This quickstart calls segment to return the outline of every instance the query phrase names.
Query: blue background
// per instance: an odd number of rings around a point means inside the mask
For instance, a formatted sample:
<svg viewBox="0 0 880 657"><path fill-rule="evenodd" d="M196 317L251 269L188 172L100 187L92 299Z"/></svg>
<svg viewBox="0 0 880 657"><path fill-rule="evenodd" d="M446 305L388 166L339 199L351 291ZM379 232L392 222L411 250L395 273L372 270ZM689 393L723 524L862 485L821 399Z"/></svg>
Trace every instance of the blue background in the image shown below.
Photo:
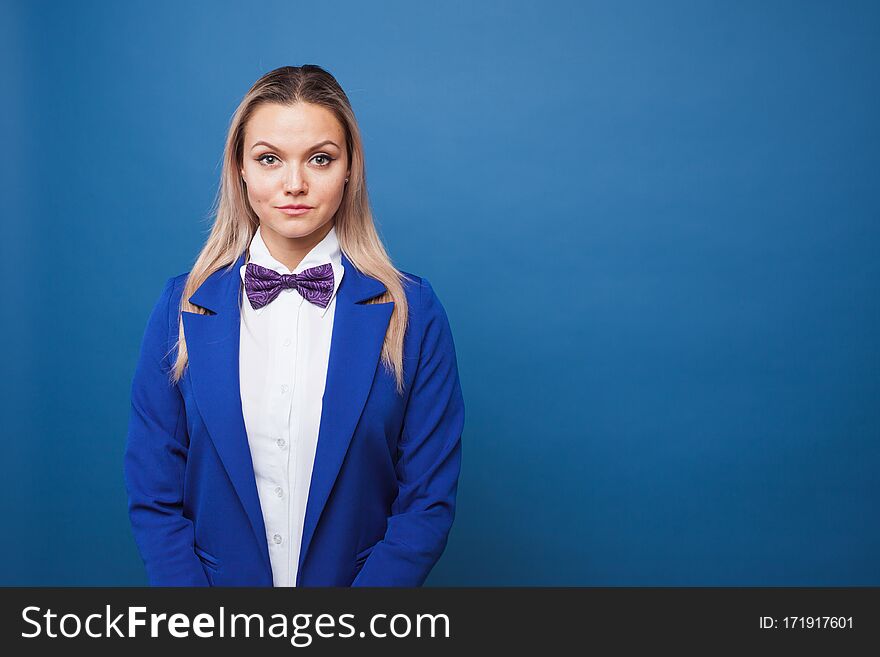
<svg viewBox="0 0 880 657"><path fill-rule="evenodd" d="M1 18L6 157L0 159L3 188L4 355L0 583L7 585L142 585L147 580L130 532L122 472L131 379L147 317L167 277L188 271L207 234L228 121L240 98L258 77L276 66L316 63L332 71L349 95L364 134L369 188L380 230L397 266L431 280L452 321L467 412L458 511L446 552L428 579L428 585L880 585L880 376L880 129L880 12L871 2L333 2L150 2L5 3Z"/></svg>

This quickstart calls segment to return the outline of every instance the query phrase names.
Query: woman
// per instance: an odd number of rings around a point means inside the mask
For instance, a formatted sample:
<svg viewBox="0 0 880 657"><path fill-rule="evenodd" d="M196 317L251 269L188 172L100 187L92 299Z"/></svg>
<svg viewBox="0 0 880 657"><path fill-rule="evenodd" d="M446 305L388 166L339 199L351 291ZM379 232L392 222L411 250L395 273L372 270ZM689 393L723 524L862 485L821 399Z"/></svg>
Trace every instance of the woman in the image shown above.
<svg viewBox="0 0 880 657"><path fill-rule="evenodd" d="M235 112L227 138L214 226L191 271L169 279L148 321L131 390L132 404L125 457L125 476L133 534L153 586L420 586L443 551L454 515L464 416L454 345L446 313L427 280L394 268L374 227L366 188L362 142L350 102L332 75L314 65L276 69L255 82Z"/></svg>

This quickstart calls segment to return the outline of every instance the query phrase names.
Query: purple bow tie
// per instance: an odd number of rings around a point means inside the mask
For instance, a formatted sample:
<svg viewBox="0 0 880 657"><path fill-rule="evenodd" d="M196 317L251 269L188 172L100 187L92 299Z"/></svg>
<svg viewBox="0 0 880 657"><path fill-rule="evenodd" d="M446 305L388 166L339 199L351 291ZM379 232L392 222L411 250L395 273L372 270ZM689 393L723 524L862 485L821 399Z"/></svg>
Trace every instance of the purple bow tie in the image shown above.
<svg viewBox="0 0 880 657"><path fill-rule="evenodd" d="M252 263L248 263L245 272L245 287L247 295L254 309L259 309L274 300L284 288L295 288L308 301L323 308L327 307L330 301L334 287L334 278L332 265L327 263L307 269L297 274L281 274L271 269Z"/></svg>

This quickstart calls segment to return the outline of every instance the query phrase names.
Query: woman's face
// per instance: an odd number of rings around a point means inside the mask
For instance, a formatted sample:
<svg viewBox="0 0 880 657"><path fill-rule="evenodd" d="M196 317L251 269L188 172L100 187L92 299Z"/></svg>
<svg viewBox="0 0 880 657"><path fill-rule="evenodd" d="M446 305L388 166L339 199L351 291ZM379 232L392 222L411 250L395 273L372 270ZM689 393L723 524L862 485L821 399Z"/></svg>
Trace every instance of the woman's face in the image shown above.
<svg viewBox="0 0 880 657"><path fill-rule="evenodd" d="M252 115L245 128L243 159L241 173L246 185L249 202L260 220L262 234L267 243L306 251L322 240L333 225L334 216L341 202L349 173L344 132L336 117L327 109L313 104L300 102L292 106L270 103L261 105ZM312 207L300 214L287 214L279 208L287 205L306 205Z"/></svg>

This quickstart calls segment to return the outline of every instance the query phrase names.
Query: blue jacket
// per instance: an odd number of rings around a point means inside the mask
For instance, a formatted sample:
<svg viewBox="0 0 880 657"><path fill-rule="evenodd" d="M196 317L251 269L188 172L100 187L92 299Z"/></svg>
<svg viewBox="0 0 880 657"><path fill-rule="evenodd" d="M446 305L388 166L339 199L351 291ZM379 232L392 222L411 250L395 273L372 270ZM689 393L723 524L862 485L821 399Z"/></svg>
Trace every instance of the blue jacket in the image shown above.
<svg viewBox="0 0 880 657"><path fill-rule="evenodd" d="M404 345L404 395L396 394L394 378L379 359L394 303L363 304L386 290L382 283L359 272L343 254L345 274L338 288L330 354L317 449L306 510L296 586L421 586L444 549L454 516L464 419L464 408L452 335L445 311L427 280L407 274L418 283L404 283L411 314ZM131 389L131 411L123 465L133 534L152 586L272 586L273 582L265 530L241 406L239 386L239 342L242 254L233 268L216 270L189 299L212 314L182 313L189 363L178 385L170 384L169 373L176 356L177 314L186 274L169 279L148 320Z"/></svg>

